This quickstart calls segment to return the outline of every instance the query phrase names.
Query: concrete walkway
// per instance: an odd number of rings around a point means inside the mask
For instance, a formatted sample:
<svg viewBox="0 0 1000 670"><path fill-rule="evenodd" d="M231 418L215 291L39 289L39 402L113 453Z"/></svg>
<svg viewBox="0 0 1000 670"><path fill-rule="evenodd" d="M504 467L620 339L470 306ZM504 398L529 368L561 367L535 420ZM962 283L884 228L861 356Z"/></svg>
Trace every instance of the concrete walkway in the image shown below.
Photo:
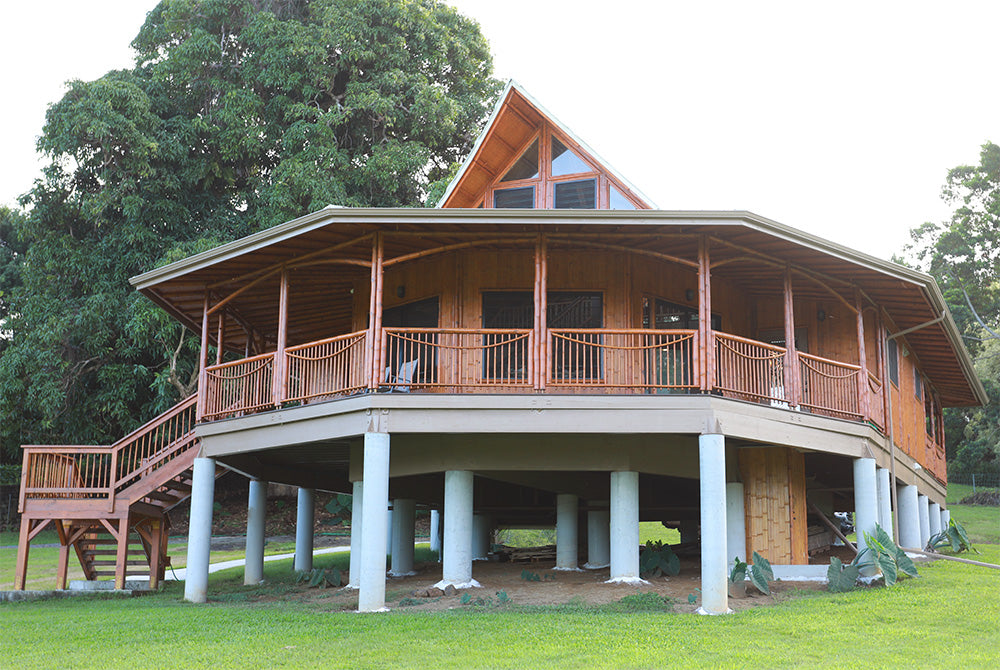
<svg viewBox="0 0 1000 670"><path fill-rule="evenodd" d="M209 564L209 573L213 573L228 569L245 565L245 558ZM330 547L313 550L313 556L327 554L349 552L350 546L343 546L341 547ZM172 569L168 568L165 575L165 580L184 580L186 576L186 568ZM294 553L283 553L264 557L265 562L289 559L294 557ZM136 580L141 579L137 577Z"/></svg>

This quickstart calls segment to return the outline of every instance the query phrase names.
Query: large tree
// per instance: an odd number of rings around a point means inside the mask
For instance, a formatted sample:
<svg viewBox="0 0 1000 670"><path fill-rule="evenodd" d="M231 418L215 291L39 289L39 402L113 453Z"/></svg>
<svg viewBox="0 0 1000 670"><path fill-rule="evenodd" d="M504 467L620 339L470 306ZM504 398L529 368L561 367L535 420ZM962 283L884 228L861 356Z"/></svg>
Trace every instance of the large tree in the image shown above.
<svg viewBox="0 0 1000 670"><path fill-rule="evenodd" d="M910 258L936 277L976 364L977 372L991 399L986 407L950 409L946 411L947 452L950 472L957 474L980 472L1000 474L1000 146L988 142L982 146L978 165L960 166L949 171L942 197L955 208L951 219L943 224L926 224L912 231L913 242L907 249Z"/></svg>
<svg viewBox="0 0 1000 670"><path fill-rule="evenodd" d="M146 300L129 290L128 277L221 242L250 233L328 205L418 206L426 188L468 150L499 88L486 42L475 23L435 0L164 0L149 14L133 44L137 57L133 69L110 72L94 82L73 81L63 99L50 107L38 148L50 159L43 176L22 200L30 215L0 229L0 236L22 246L0 259L0 273L16 267L16 277L3 276L0 299L8 335L0 360L0 440L8 457L16 457L18 443L108 443L191 388L195 344Z"/></svg>

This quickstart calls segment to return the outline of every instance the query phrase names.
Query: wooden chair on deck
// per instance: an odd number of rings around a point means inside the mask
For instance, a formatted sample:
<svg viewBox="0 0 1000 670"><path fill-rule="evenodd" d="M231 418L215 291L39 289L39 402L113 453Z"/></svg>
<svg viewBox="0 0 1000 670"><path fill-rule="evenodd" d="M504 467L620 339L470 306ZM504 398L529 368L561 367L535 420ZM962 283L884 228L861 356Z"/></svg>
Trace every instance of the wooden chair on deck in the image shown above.
<svg viewBox="0 0 1000 670"><path fill-rule="evenodd" d="M395 392L408 393L415 377L417 369L419 365L419 358L400 364L398 371L394 376L391 367L386 367L385 372L385 381L389 386L387 392Z"/></svg>

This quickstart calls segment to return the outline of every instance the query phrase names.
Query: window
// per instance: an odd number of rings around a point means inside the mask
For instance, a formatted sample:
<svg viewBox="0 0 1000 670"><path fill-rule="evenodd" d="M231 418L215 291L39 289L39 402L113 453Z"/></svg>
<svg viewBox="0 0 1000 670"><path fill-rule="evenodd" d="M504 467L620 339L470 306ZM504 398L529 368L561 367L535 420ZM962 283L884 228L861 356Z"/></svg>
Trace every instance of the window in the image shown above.
<svg viewBox="0 0 1000 670"><path fill-rule="evenodd" d="M888 333L886 333L887 337L887 343L886 347L887 355L887 367L890 380L898 389L899 383L899 366L898 345L895 339L888 339Z"/></svg>
<svg viewBox="0 0 1000 670"><path fill-rule="evenodd" d="M786 347L786 338L784 328L775 328L771 329L763 329L758 332L758 340L775 346ZM795 330L795 347L798 352L808 353L808 340L806 327L797 327Z"/></svg>
<svg viewBox="0 0 1000 670"><path fill-rule="evenodd" d="M583 173L594 172L593 168L568 148L557 138L553 135L551 145L552 150L551 169L551 175L555 177Z"/></svg>
<svg viewBox="0 0 1000 670"><path fill-rule="evenodd" d="M922 377L920 373L914 367L914 391L915 395L918 400L922 398L923 394L922 383Z"/></svg>
<svg viewBox="0 0 1000 670"><path fill-rule="evenodd" d="M387 341L386 362L388 374L395 377L404 363L417 360L416 372L412 381L428 383L437 381L437 339L437 333L411 333L403 337L397 338L389 337ZM437 328L439 324L439 301L437 296L384 309L382 316L382 326L389 328Z"/></svg>
<svg viewBox="0 0 1000 670"><path fill-rule="evenodd" d="M611 185L609 193L609 209L616 210L635 210L636 206L619 191L615 186Z"/></svg>
<svg viewBox="0 0 1000 670"><path fill-rule="evenodd" d="M497 190L494 191L494 208L534 208L535 192L535 186L515 188Z"/></svg>
<svg viewBox="0 0 1000 670"><path fill-rule="evenodd" d="M505 174L500 181L503 182L510 182L537 178L539 176L538 159L538 140L536 139L522 154L514 164Z"/></svg>
<svg viewBox="0 0 1000 670"><path fill-rule="evenodd" d="M650 313L650 299L643 299L643 328L693 330L698 329L699 317L698 309L656 298L653 301L653 314ZM713 330L721 330L721 315L713 313L711 317L711 326Z"/></svg>
<svg viewBox="0 0 1000 670"><path fill-rule="evenodd" d="M522 381L527 379L528 367L528 340L512 333L483 334L483 351L482 374L485 380L499 380ZM534 312L533 293L525 291L487 291L482 293L482 320L483 328L494 329L521 329L533 327Z"/></svg>
<svg viewBox="0 0 1000 670"><path fill-rule="evenodd" d="M554 185L554 208L559 209L596 209L596 178L578 181L558 182Z"/></svg>

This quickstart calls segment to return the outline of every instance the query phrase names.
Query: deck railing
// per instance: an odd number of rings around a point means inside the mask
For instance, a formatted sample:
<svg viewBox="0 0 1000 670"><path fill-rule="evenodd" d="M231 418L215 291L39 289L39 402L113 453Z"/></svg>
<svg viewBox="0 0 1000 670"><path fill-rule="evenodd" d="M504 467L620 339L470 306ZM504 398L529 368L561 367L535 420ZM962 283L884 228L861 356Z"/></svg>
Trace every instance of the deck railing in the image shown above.
<svg viewBox="0 0 1000 670"><path fill-rule="evenodd" d="M285 370L287 377L287 401L305 401L359 392L367 387L369 375L366 369L364 356L367 331L359 331L345 335L287 348Z"/></svg>
<svg viewBox="0 0 1000 670"><path fill-rule="evenodd" d="M203 415L203 419L217 419L240 415L275 407L275 402L273 385L275 353L268 353L253 357L206 367L206 383Z"/></svg>
<svg viewBox="0 0 1000 670"><path fill-rule="evenodd" d="M407 391L411 388L432 388L454 392L524 392L534 386L535 362L533 332L529 329L449 329L427 328L384 328L382 344L384 355L381 375L382 390Z"/></svg>
<svg viewBox="0 0 1000 670"><path fill-rule="evenodd" d="M614 390L635 390L649 392L666 392L692 390L698 387L695 355L697 330L582 329L551 329L549 333L549 364L547 372L547 387L595 388Z"/></svg>
<svg viewBox="0 0 1000 670"><path fill-rule="evenodd" d="M853 420L862 419L858 390L858 377L860 366L840 362L800 352L798 356L802 389L801 406L813 412Z"/></svg>
<svg viewBox="0 0 1000 670"><path fill-rule="evenodd" d="M193 433L196 415L197 394L194 394L112 445L112 453L116 476L114 486L116 491L120 491L178 456L192 446L196 439Z"/></svg>
<svg viewBox="0 0 1000 670"><path fill-rule="evenodd" d="M769 402L772 406L789 408L785 385L785 364L787 352L785 348L715 331L714 336L716 345L715 356L716 371L714 388L726 396L747 400Z"/></svg>

